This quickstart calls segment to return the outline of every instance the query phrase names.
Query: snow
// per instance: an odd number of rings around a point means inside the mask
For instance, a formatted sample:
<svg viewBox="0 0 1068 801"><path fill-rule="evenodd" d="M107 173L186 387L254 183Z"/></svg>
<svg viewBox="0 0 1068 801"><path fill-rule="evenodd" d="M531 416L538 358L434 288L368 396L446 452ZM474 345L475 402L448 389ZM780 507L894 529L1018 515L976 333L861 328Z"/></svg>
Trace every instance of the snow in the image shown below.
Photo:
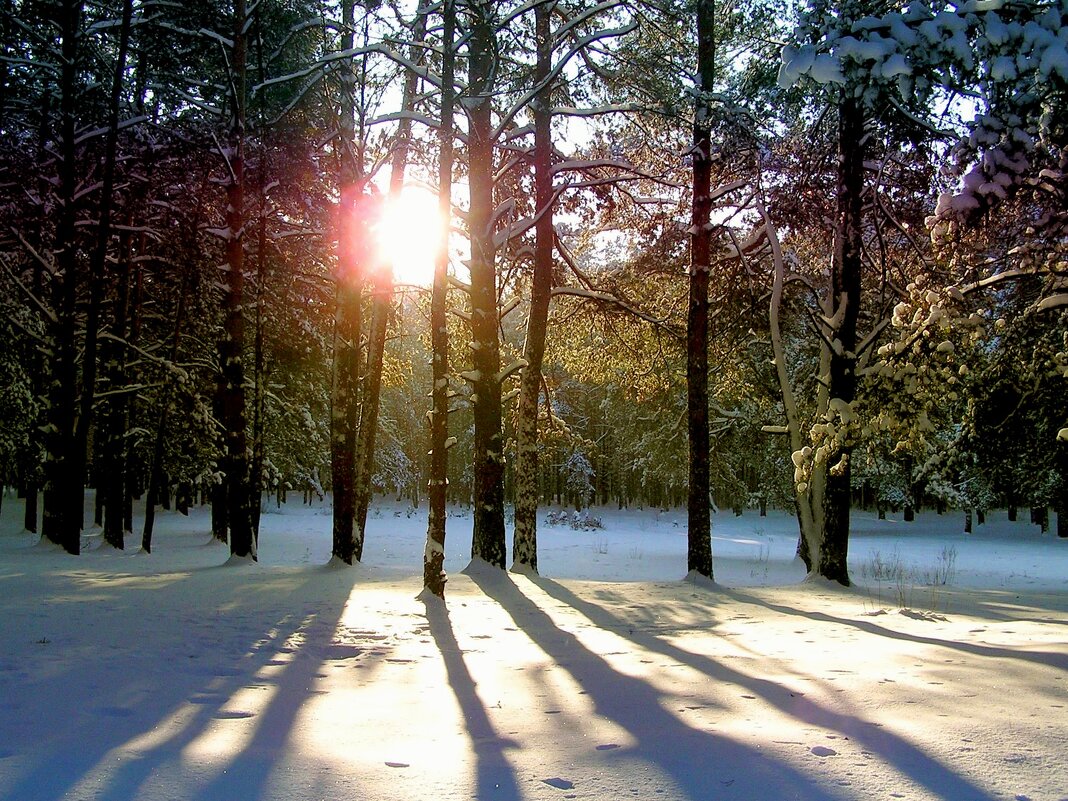
<svg viewBox="0 0 1068 801"><path fill-rule="evenodd" d="M154 554L112 552L92 530L83 556L69 557L20 530L22 503L6 496L0 518L0 799L7 801L93 801L379 799L812 799L822 801L881 798L975 801L1068 799L1065 710L1068 700L1068 542L995 512L972 536L960 533L964 516L925 514L912 524L855 511L851 561L854 589L808 579L794 553L796 526L788 514L714 517L715 582L685 574L685 511L597 509L603 529L539 526L539 576L507 574L469 560L471 513L453 508L447 525L447 603L420 596L426 512L380 501L372 508L362 566L331 565L329 505L267 507L262 518L259 563L229 564L227 548L211 543L207 510L157 515Z"/></svg>

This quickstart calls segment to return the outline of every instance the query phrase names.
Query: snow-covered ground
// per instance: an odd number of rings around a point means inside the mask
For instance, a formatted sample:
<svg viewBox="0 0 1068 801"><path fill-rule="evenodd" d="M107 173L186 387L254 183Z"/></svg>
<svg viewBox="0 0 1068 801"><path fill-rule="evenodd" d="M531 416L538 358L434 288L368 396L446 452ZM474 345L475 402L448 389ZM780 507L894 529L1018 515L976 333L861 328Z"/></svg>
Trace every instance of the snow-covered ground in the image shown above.
<svg viewBox="0 0 1068 801"><path fill-rule="evenodd" d="M329 508L296 504L263 516L260 564L227 564L227 549L209 543L207 510L158 517L154 553L114 552L90 536L83 556L69 557L20 530L22 503L6 497L0 523L0 801L252 801L518 799L670 800L919 799L1063 801L1068 796L1068 542L997 513L973 535L961 534L962 516L925 515L912 524L855 513L850 567L858 586L848 590L803 580L792 517L719 514L714 521L717 585L685 581L685 516L683 511L597 510L605 528L589 531L540 526L540 579L506 574L469 563L470 516L449 518L447 605L419 600L425 514L384 502L371 517L363 566L329 567Z"/></svg>

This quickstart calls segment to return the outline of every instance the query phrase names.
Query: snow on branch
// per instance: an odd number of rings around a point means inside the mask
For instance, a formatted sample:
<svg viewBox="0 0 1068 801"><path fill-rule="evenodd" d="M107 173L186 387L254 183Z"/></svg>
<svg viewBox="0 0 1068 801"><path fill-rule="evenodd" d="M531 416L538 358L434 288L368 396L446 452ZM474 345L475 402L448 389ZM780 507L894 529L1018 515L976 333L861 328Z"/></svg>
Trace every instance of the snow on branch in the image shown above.
<svg viewBox="0 0 1068 801"><path fill-rule="evenodd" d="M77 145L95 137L107 134L110 129L108 126L103 126L83 132L76 137L73 143ZM118 122L117 130L121 131L141 123L148 121L150 117L146 115L140 115Z"/></svg>
<svg viewBox="0 0 1068 801"><path fill-rule="evenodd" d="M502 383L513 375L515 375L528 366L528 361L520 357L508 365L495 375L495 381Z"/></svg>
<svg viewBox="0 0 1068 801"><path fill-rule="evenodd" d="M472 290L470 284L465 282L453 275L448 275L448 282L454 287L470 295Z"/></svg>
<svg viewBox="0 0 1068 801"><path fill-rule="evenodd" d="M302 69L280 76L270 78L251 87L250 96L254 96L260 91L271 86L286 83L306 77L329 66L338 61L350 60L358 56L385 52L381 45L375 44L351 48L329 54L313 62Z"/></svg>
<svg viewBox="0 0 1068 801"><path fill-rule="evenodd" d="M548 75L516 100L514 104L503 115L492 135L491 140L495 142L509 126L516 115L524 108L548 86L552 85L572 58L590 44L601 39L619 37L631 32L637 28L637 21L633 21L617 28L599 30L578 38L567 53L554 64Z"/></svg>
<svg viewBox="0 0 1068 801"><path fill-rule="evenodd" d="M179 87L170 87L180 99L213 116L218 117L222 117L222 110L218 107L211 104L185 91Z"/></svg>
<svg viewBox="0 0 1068 801"><path fill-rule="evenodd" d="M635 113L643 111L646 107L632 103L624 104L607 104L595 107L581 108L570 106L556 106L552 108L552 114L556 116L581 117L592 117L618 113Z"/></svg>
<svg viewBox="0 0 1068 801"><path fill-rule="evenodd" d="M54 312L39 298L31 290L11 268L6 258L0 260L3 265L4 270L27 298L50 323L56 323L58 319ZM11 229L18 239L35 260L44 268L47 273L53 274L54 267L41 256L18 231Z"/></svg>
<svg viewBox="0 0 1068 801"><path fill-rule="evenodd" d="M409 110L402 110L388 113L375 117L368 121L367 125L372 126L388 122L407 120L420 123L431 129L436 129L439 124L439 120L429 115Z"/></svg>
<svg viewBox="0 0 1068 801"><path fill-rule="evenodd" d="M1046 297L1038 302L1035 307L1037 311L1042 312L1060 308L1068 306L1068 293L1060 293Z"/></svg>
<svg viewBox="0 0 1068 801"><path fill-rule="evenodd" d="M487 234L493 231L498 221L503 217L514 211L515 205L515 198L509 198L504 201L494 208L489 220Z"/></svg>
<svg viewBox="0 0 1068 801"><path fill-rule="evenodd" d="M225 47L232 49L234 45L233 39L228 38L217 32L206 28L200 28L197 32L197 34L216 41Z"/></svg>
<svg viewBox="0 0 1068 801"><path fill-rule="evenodd" d="M520 305L521 300L519 295L515 295L500 307L499 317L502 319L515 309Z"/></svg>
<svg viewBox="0 0 1068 801"><path fill-rule="evenodd" d="M563 286L553 288L551 293L553 297L562 296L571 296L614 306L630 314L670 333L674 336L681 339L681 335L667 326L665 319L658 319L641 311L622 299L610 293L597 290Z"/></svg>
<svg viewBox="0 0 1068 801"><path fill-rule="evenodd" d="M0 57L0 62L16 66L24 66L31 67L35 69L42 69L57 76L61 73L58 64L45 61L37 61L23 58L7 57Z"/></svg>
<svg viewBox="0 0 1068 801"><path fill-rule="evenodd" d="M562 194L573 186L569 182L555 188L552 196L547 204L533 215L519 219L494 235L494 247L499 248L510 240L521 236L533 228L543 216L551 211ZM514 200L508 202L514 205Z"/></svg>

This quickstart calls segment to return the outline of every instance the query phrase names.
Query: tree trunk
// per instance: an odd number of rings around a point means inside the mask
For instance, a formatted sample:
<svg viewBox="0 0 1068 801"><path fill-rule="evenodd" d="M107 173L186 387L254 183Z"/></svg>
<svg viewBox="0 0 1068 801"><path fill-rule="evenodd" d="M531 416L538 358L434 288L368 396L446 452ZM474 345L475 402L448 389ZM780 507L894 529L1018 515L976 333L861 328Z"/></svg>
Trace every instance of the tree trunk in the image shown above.
<svg viewBox="0 0 1068 801"><path fill-rule="evenodd" d="M37 533L38 521L38 491L36 483L31 482L26 485L24 493L25 497L25 503L23 519L23 527L27 532Z"/></svg>
<svg viewBox="0 0 1068 801"><path fill-rule="evenodd" d="M164 474L163 467L164 447L169 415L173 381L168 372L164 386L160 392L157 410L154 416L157 421L157 428L154 442L152 459L148 471L148 485L146 496L144 525L142 535L142 550L147 553L151 553L155 514L155 508L162 490ZM177 360L183 327L191 273L187 272L183 279L176 312L170 352L170 361L173 365ZM220 514L216 518L213 498L212 532L214 538L226 541L225 513ZM218 536L215 526L217 522L222 523L222 537ZM219 498L219 509L225 509L225 498Z"/></svg>
<svg viewBox="0 0 1068 801"><path fill-rule="evenodd" d="M1057 443L1057 449L1054 459L1054 463L1057 476L1057 481L1053 493L1053 505L1057 518L1056 532L1058 537L1068 538L1068 443L1062 442ZM1047 528L1048 526L1048 511L1047 513Z"/></svg>
<svg viewBox="0 0 1068 801"><path fill-rule="evenodd" d="M451 214L451 191L453 176L454 43L456 10L454 0L444 0L442 4L442 105L439 135L438 194L442 228L436 258L431 300L432 402L430 417L430 474L428 486L428 525L424 559L424 587L433 594L443 598L447 579L444 568L444 549L446 534L447 477L448 465L447 448L449 403L448 364L447 299L448 238Z"/></svg>
<svg viewBox="0 0 1068 801"><path fill-rule="evenodd" d="M48 394L48 429L42 528L42 535L74 555L79 553L83 510L84 475L82 469L84 458L77 459L78 370L77 366L76 315L79 257L76 239L77 199L76 92L78 77L78 40L83 4L77 0L63 0L60 12L59 29L62 53L60 72L59 199L55 239L56 272L53 278L53 322L51 326L52 361Z"/></svg>
<svg viewBox="0 0 1068 801"><path fill-rule="evenodd" d="M839 107L839 144L837 198L838 204L835 237L835 250L832 265L832 318L837 322L832 331L834 344L830 356L829 391L833 404L840 401L848 406L855 399L857 383L855 373L858 320L861 286L862 248L862 200L863 192L864 116L862 106L849 89L842 91ZM851 455L848 448L842 448L828 458L823 547L815 571L821 576L848 586L850 582L847 565L851 498Z"/></svg>
<svg viewBox="0 0 1068 801"><path fill-rule="evenodd" d="M688 519L688 543L687 570L710 578L714 577L711 545L710 444L708 409L708 336L711 235L710 224L711 200L711 99L715 78L715 0L698 0L696 6L698 41L698 85L696 89L692 157L693 171L687 336L687 388L689 467L687 511Z"/></svg>
<svg viewBox="0 0 1068 801"><path fill-rule="evenodd" d="M256 262L255 327L253 349L253 404L249 502L254 550L258 553L263 487L263 475L265 460L267 378L263 305L268 277L267 230L267 187L270 174L269 148L261 146L256 185L259 206L258 213ZM261 84L267 79L262 42L262 4L256 3L254 9L254 37L262 44L257 49L257 77ZM259 125L266 127L261 112Z"/></svg>
<svg viewBox="0 0 1068 801"><path fill-rule="evenodd" d="M538 403L541 384L549 305L551 296L554 241L551 114L553 82L549 80L552 67L552 35L550 21L556 3L544 3L535 8L535 23L538 48L535 83L542 88L532 103L534 118L534 165L537 221L531 299L523 355L526 364L521 375L516 428L515 505L513 552L513 570L522 567L538 573L537 547Z"/></svg>
<svg viewBox="0 0 1068 801"><path fill-rule="evenodd" d="M108 127L101 192L98 239L92 265L94 286L99 288L108 272L107 253L111 232L115 167L118 141L120 108L133 10L133 0L124 0L110 101ZM122 393L112 395L102 433L106 444L100 450L106 468L98 485L100 510L109 512L104 519L104 542L118 549L124 549L124 533L122 515L115 513L117 504L109 501L112 495L117 495L120 503L124 487L125 399ZM126 276L125 282L120 274L112 332L120 340L124 337L129 263L124 252L129 234L123 234L120 249L120 261ZM104 351L108 358L106 364L113 391L122 373L115 365L122 356L118 343L110 342ZM95 361L97 314L91 310L87 334L85 370ZM92 410L92 392L86 391L83 396L79 441L87 441L88 425ZM91 388L95 382L87 375L85 382L87 388ZM95 308L98 304L95 298L91 306Z"/></svg>
<svg viewBox="0 0 1068 801"><path fill-rule="evenodd" d="M265 359L263 299L267 277L267 208L266 189L268 165L266 151L262 153L258 173L257 189L260 204L257 229L255 320L253 351L253 393L252 439L249 490L249 508L254 546L257 552L263 487L263 471L265 462L266 410L267 377ZM261 64L260 73L263 81L263 69ZM259 16L257 4L257 21Z"/></svg>
<svg viewBox="0 0 1068 801"><path fill-rule="evenodd" d="M358 561L362 560L366 529L366 521L372 494L371 482L376 444L380 404L385 345L392 302L393 283L387 266L375 265L375 273L372 280L372 313L367 342L367 361L366 372L363 378L363 401L361 405L356 452L355 487L355 526L354 559Z"/></svg>
<svg viewBox="0 0 1068 801"><path fill-rule="evenodd" d="M231 84L234 91L232 128L227 156L230 177L227 183L227 221L226 260L227 277L224 304L224 335L219 347L220 359L219 390L223 447L222 469L230 547L232 556L256 558L249 504L250 486L244 363L245 328L244 311L244 283L245 173L244 164L246 105L245 88L247 73L246 0L234 0L234 34L231 52Z"/></svg>
<svg viewBox="0 0 1068 801"><path fill-rule="evenodd" d="M108 341L102 351L107 383L112 393L107 400L103 417L101 458L103 462L102 489L104 493L104 539L112 543L123 540L125 532L125 502L129 493L128 480L128 455L126 440L129 412L128 398L124 388L127 382L127 370L125 346L121 344L126 338L129 306L130 274L130 251L129 236L124 233L120 238L118 268L119 272L111 326L112 340Z"/></svg>
<svg viewBox="0 0 1068 801"><path fill-rule="evenodd" d="M359 385L362 279L358 249L365 245L359 217L365 210L357 201L362 193L361 167L356 154L355 127L355 76L350 66L342 70L341 135L340 195L336 276L337 295L331 437L331 466L333 493L332 555L348 564L353 564L356 548L355 530L356 514L355 480L356 460L356 438L359 419ZM351 0L345 0L343 7L343 50L353 48L353 6Z"/></svg>
<svg viewBox="0 0 1068 801"><path fill-rule="evenodd" d="M503 445L498 314L493 213L494 155L492 136L492 94L496 63L495 31L491 17L494 4L488 0L473 0L469 4L472 20L469 38L469 80L467 105L469 120L469 161L471 258L470 263L471 285L472 372L468 374L473 390L474 451L473 456L473 530L472 555L504 570L506 554L503 491Z"/></svg>
<svg viewBox="0 0 1068 801"><path fill-rule="evenodd" d="M1047 533L1049 529L1049 507L1044 504L1032 508L1032 521L1039 526L1041 534Z"/></svg>
<svg viewBox="0 0 1068 801"><path fill-rule="evenodd" d="M366 531L366 520L372 494L371 480L374 464L386 339L389 319L392 308L393 282L389 265L377 261L373 266L372 313L368 342L367 365L364 381L357 453L356 484L356 537L354 553L356 561L361 561ZM390 197L397 198L403 190L411 137L411 120L405 116L399 122L394 144L390 182ZM417 6L410 55L413 62L419 64L423 59L428 4L424 0ZM419 80L417 73L412 69L406 73L402 99L402 111L409 112L414 109Z"/></svg>

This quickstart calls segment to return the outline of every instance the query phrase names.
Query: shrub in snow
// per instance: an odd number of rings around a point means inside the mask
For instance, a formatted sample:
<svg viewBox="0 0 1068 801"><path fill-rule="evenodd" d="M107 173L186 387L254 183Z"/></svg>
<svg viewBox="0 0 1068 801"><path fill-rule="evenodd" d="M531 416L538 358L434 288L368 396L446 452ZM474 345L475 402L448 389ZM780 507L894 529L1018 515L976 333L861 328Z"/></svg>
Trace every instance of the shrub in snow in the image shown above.
<svg viewBox="0 0 1068 801"><path fill-rule="evenodd" d="M545 516L545 523L550 526L567 526L575 530L592 530L603 529L603 524L600 518L592 515L587 511L578 511L570 512L566 510L552 510Z"/></svg>

